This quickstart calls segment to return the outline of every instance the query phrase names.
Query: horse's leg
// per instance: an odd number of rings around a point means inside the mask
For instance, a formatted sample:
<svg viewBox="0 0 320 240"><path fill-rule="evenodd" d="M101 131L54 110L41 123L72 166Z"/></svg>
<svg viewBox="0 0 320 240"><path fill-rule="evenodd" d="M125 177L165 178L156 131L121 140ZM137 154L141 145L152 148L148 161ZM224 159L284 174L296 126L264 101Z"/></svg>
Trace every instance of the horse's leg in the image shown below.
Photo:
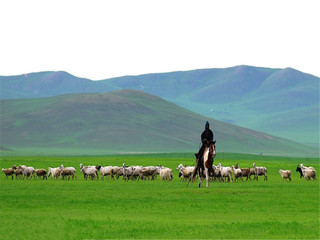
<svg viewBox="0 0 320 240"><path fill-rule="evenodd" d="M206 182L206 187L209 188L209 173L207 168L205 168Z"/></svg>
<svg viewBox="0 0 320 240"><path fill-rule="evenodd" d="M200 168L198 169L199 181L199 188L201 188L202 180L202 176Z"/></svg>

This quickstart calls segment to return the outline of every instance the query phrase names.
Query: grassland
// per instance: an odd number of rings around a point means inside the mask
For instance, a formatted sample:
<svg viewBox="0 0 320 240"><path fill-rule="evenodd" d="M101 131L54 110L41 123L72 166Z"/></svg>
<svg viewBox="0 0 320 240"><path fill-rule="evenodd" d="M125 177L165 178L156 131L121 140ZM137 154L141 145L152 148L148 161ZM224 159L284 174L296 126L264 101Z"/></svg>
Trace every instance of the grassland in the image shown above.
<svg viewBox="0 0 320 240"><path fill-rule="evenodd" d="M319 174L319 159L303 159L234 154L219 154L214 163L220 162L224 165L231 165L239 162L241 167L250 167L254 161L258 166L266 166L268 170L268 182L258 181L231 183L210 182L210 188L199 189L196 183L187 185L178 178L178 173L175 169L179 163L194 165L193 154L184 154L114 155L102 156L48 157L0 157L0 168L20 164L31 165L38 169L61 165L78 167L80 163L87 164L120 165L124 162L128 165L138 164L143 165L156 165L160 164L173 168L174 178L172 182L164 182L159 179L152 181L134 181L124 182L123 180L87 181L78 172L78 179L73 181L51 180L5 180L3 172L0 176L0 239L105 239L109 238L158 239L245 239L319 239L319 181L309 181L301 180L295 170L298 163L314 166ZM278 172L280 168L293 170L292 182L283 182Z"/></svg>

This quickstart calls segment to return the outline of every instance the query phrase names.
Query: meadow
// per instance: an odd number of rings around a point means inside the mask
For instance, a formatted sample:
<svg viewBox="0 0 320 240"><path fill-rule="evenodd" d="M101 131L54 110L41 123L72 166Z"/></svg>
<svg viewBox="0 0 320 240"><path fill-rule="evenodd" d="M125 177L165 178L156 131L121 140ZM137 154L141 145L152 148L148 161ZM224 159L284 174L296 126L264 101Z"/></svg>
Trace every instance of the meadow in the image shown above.
<svg viewBox="0 0 320 240"><path fill-rule="evenodd" d="M214 164L221 162L225 167L239 162L240 167L252 167L253 162L268 169L268 181L263 181L263 176L257 181L230 183L210 182L210 189L198 188L198 182L190 183L188 187L178 177L177 165L181 163L185 165L194 165L194 158L192 153L181 153L177 154L143 154L92 156L56 156L0 157L0 168L6 168L21 164L46 169L50 166L74 166L77 170L77 179L68 181L56 180L6 180L3 173L0 174L0 239L163 239L319 239L319 180L312 181L299 180L299 174L295 171L297 164L302 163L315 167L319 176L319 158L295 158L237 154L218 154ZM174 179L170 182L161 181L159 177L154 181L143 181L103 180L85 181L79 170L79 164L90 165L90 164L115 165L120 166L124 162L128 165L163 165L173 169ZM283 182L279 173L279 168L292 170L292 182Z"/></svg>

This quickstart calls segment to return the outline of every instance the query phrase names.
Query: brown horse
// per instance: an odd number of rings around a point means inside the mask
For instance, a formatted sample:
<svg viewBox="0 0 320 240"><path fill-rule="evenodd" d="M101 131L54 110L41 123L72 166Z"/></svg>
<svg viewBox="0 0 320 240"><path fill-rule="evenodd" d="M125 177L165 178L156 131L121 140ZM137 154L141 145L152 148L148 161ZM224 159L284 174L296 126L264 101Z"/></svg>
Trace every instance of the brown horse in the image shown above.
<svg viewBox="0 0 320 240"><path fill-rule="evenodd" d="M205 142L205 147L204 149L202 159L201 157L197 157L197 161L195 170L194 171L190 180L194 181L196 175L198 174L199 176L199 187L201 187L203 178L204 176L206 179L206 186L208 189L209 185L209 180L210 174L213 170L213 159L216 155L215 146L216 141L209 141Z"/></svg>

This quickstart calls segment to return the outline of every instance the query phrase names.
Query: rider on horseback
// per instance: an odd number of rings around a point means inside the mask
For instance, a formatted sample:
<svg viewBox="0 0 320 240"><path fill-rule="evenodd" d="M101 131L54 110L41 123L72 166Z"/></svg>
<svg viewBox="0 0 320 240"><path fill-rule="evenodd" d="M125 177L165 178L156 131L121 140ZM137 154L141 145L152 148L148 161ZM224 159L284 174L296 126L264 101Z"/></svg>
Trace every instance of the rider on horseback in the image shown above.
<svg viewBox="0 0 320 240"><path fill-rule="evenodd" d="M200 160L202 158L205 146L205 144L209 141L213 141L214 135L212 131L211 131L209 127L210 127L210 125L208 121L205 124L205 130L202 132L201 137L202 146L201 147L199 150L198 154L196 154L196 158Z"/></svg>

